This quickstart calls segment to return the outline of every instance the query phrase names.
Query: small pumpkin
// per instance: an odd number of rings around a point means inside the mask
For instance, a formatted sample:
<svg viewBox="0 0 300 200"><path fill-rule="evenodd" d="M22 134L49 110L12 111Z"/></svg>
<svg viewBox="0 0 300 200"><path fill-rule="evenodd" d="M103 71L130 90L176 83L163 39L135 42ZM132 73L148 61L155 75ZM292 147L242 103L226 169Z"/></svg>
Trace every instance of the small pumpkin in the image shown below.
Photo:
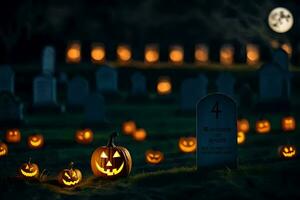
<svg viewBox="0 0 300 200"><path fill-rule="evenodd" d="M79 169L75 169L73 168L74 164L75 163L71 162L70 165L69 169L64 169L59 173L58 177L58 181L62 186L71 187L78 185L81 182L82 178L82 174L80 170Z"/></svg>
<svg viewBox="0 0 300 200"><path fill-rule="evenodd" d="M238 131L237 136L237 142L238 144L242 144L245 143L246 139L246 134L244 132L240 131Z"/></svg>
<svg viewBox="0 0 300 200"><path fill-rule="evenodd" d="M93 153L91 159L91 167L92 171L95 176L100 177L111 179L113 179L121 177L125 177L129 175L131 171L132 165L132 161L131 156L128 150L124 147L120 146L116 146L114 141L117 134L115 131L114 133L112 133L108 141L108 142L107 146L103 146L96 149Z"/></svg>
<svg viewBox="0 0 300 200"><path fill-rule="evenodd" d="M90 129L82 129L84 130L80 130L76 131L75 136L75 141L80 144L89 144L93 141L94 137L94 134L92 130Z"/></svg>
<svg viewBox="0 0 300 200"><path fill-rule="evenodd" d="M8 147L5 143L0 141L0 157L5 156L8 154Z"/></svg>
<svg viewBox="0 0 300 200"><path fill-rule="evenodd" d="M283 118L282 117L281 124L282 130L286 132L290 131L294 131L296 128L296 121L294 117L292 116L287 116Z"/></svg>
<svg viewBox="0 0 300 200"><path fill-rule="evenodd" d="M27 139L27 144L30 149L38 149L43 147L44 143L44 138L42 134L33 134L35 135L30 135Z"/></svg>
<svg viewBox="0 0 300 200"><path fill-rule="evenodd" d="M136 130L136 123L134 121L130 120L129 121L125 121L122 125L122 131L125 135L129 135L134 133Z"/></svg>
<svg viewBox="0 0 300 200"><path fill-rule="evenodd" d="M139 128L141 129L138 129L135 131L134 132L132 136L133 136L134 140L139 141L144 141L146 139L147 135L147 133L145 129Z"/></svg>
<svg viewBox="0 0 300 200"><path fill-rule="evenodd" d="M269 121L265 119L260 119L262 120L258 120L256 123L256 132L260 134L265 134L270 132L271 128L271 126L270 121Z"/></svg>
<svg viewBox="0 0 300 200"><path fill-rule="evenodd" d="M249 132L250 127L249 122L247 119L243 118L244 119L239 119L237 122L237 127L238 131L241 131L245 133Z"/></svg>
<svg viewBox="0 0 300 200"><path fill-rule="evenodd" d="M166 77L163 77L159 78L157 85L157 93L160 95L166 95L171 93L172 91L172 84L170 80L170 78Z"/></svg>
<svg viewBox="0 0 300 200"><path fill-rule="evenodd" d="M195 137L181 137L178 142L178 146L181 152L187 153L191 153L196 151L197 145L197 141Z"/></svg>
<svg viewBox="0 0 300 200"><path fill-rule="evenodd" d="M5 137L5 138L8 144L9 143L19 143L21 140L21 133L19 129L11 129L7 130Z"/></svg>
<svg viewBox="0 0 300 200"><path fill-rule="evenodd" d="M289 159L295 157L296 157L297 151L296 146L292 145L281 145L283 146L279 146L278 151L280 157L285 159Z"/></svg>
<svg viewBox="0 0 300 200"><path fill-rule="evenodd" d="M23 163L19 169L19 173L22 179L23 178L29 180L33 179L37 179L39 176L39 168L37 164L33 163L31 163L31 159L28 159L30 160L26 163Z"/></svg>
<svg viewBox="0 0 300 200"><path fill-rule="evenodd" d="M145 154L145 159L147 163L152 164L157 164L161 163L164 159L164 154L160 151L151 150L147 150Z"/></svg>

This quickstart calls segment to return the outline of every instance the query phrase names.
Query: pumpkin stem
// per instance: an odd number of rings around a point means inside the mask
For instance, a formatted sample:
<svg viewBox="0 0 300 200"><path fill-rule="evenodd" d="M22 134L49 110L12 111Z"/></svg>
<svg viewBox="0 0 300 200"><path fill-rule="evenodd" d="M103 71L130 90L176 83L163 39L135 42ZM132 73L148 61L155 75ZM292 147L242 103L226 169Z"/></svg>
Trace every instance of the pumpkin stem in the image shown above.
<svg viewBox="0 0 300 200"><path fill-rule="evenodd" d="M113 143L115 143L115 139L117 136L118 135L116 131L112 133L109 138L107 145L109 147L114 147L117 146Z"/></svg>
<svg viewBox="0 0 300 200"><path fill-rule="evenodd" d="M30 164L32 159L30 156L28 162Z"/></svg>
<svg viewBox="0 0 300 200"><path fill-rule="evenodd" d="M74 163L75 162L70 162L69 165L69 169L73 169Z"/></svg>

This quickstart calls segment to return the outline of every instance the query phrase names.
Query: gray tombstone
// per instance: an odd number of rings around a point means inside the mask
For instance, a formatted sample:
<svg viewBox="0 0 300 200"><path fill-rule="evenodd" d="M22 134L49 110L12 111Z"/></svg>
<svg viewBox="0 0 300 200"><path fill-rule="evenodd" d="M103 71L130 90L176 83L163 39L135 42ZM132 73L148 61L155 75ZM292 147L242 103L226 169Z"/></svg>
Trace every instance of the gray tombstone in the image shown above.
<svg viewBox="0 0 300 200"><path fill-rule="evenodd" d="M236 104L233 99L223 94L215 93L207 96L200 100L197 106L197 152L197 167L200 168L202 167L207 168L229 167L234 168L237 166L237 130L236 123L237 121Z"/></svg>
<svg viewBox="0 0 300 200"><path fill-rule="evenodd" d="M50 74L50 75L54 74L55 70L55 51L54 47L50 46L46 46L43 51L42 58L42 73L45 74Z"/></svg>
<svg viewBox="0 0 300 200"><path fill-rule="evenodd" d="M234 99L235 99L234 87L235 83L235 78L229 73L224 72L219 75L216 81L217 91L217 92L225 94L229 96Z"/></svg>
<svg viewBox="0 0 300 200"><path fill-rule="evenodd" d="M15 125L19 123L23 120L23 104L12 94L8 92L0 92L0 124L15 124Z"/></svg>
<svg viewBox="0 0 300 200"><path fill-rule="evenodd" d="M0 66L0 91L7 91L12 93L13 95L14 93L14 72L11 68L11 67L7 65L2 65L4 66Z"/></svg>
<svg viewBox="0 0 300 200"><path fill-rule="evenodd" d="M92 93L94 94L90 94L86 99L85 104L85 123L88 124L98 124L105 123L106 119L105 114L105 104L104 99L101 94Z"/></svg>
<svg viewBox="0 0 300 200"><path fill-rule="evenodd" d="M96 75L96 82L97 90L104 93L114 93L118 92L118 75L116 69L113 68L108 66L104 66L97 70Z"/></svg>
<svg viewBox="0 0 300 200"><path fill-rule="evenodd" d="M59 83L64 84L66 84L68 81L68 75L64 72L60 72L59 75Z"/></svg>
<svg viewBox="0 0 300 200"><path fill-rule="evenodd" d="M131 84L132 82L131 89L131 95L136 96L145 96L147 93L146 79L141 73L137 72L131 76Z"/></svg>
<svg viewBox="0 0 300 200"><path fill-rule="evenodd" d="M33 101L35 106L52 106L57 104L56 95L56 79L53 77L49 75L39 75L34 79L33 86Z"/></svg>
<svg viewBox="0 0 300 200"><path fill-rule="evenodd" d="M89 85L86 79L85 79L80 76L77 76L71 80L68 84L67 91L67 98L68 106L82 107L84 104L89 93Z"/></svg>
<svg viewBox="0 0 300 200"><path fill-rule="evenodd" d="M274 51L272 55L272 61L273 63L278 65L279 66L285 71L289 71L289 58L287 53L282 49L278 49Z"/></svg>
<svg viewBox="0 0 300 200"><path fill-rule="evenodd" d="M195 110L198 100L207 95L207 86L208 82L207 78L203 75L200 75L196 78L184 80L182 84L181 83L180 96L181 102L180 100L181 110L184 111L190 111Z"/></svg>

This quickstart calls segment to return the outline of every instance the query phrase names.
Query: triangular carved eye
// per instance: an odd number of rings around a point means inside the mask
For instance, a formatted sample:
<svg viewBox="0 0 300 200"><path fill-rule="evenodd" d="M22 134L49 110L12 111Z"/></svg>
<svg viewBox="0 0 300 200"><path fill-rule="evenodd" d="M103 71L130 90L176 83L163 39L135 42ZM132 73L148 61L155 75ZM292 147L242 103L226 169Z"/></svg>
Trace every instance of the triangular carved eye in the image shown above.
<svg viewBox="0 0 300 200"><path fill-rule="evenodd" d="M118 151L116 151L113 156L113 158L115 158L120 157L120 153L119 155Z"/></svg>
<svg viewBox="0 0 300 200"><path fill-rule="evenodd" d="M104 153L106 152L102 152L100 157L103 158L108 158L108 156Z"/></svg>

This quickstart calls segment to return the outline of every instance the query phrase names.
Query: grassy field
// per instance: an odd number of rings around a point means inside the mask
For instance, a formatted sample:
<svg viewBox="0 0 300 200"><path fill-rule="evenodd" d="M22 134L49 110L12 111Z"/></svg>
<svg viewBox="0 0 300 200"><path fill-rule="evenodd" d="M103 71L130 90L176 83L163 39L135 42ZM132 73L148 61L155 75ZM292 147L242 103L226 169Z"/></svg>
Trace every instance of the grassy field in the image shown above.
<svg viewBox="0 0 300 200"><path fill-rule="evenodd" d="M264 116L271 120L272 130L268 135L259 135L254 132L254 123L260 116L253 113L243 115L250 120L251 130L244 145L239 146L239 167L235 170L226 169L214 170L196 170L196 154L183 154L179 152L177 145L179 137L195 135L195 119L194 114L179 114L177 103L164 103L157 101L140 104L133 104L126 101L121 101L109 105L107 111L111 126L105 129L93 129L95 136L93 143L89 145L79 145L74 140L74 134L83 120L83 114L65 113L59 115L33 114L25 116L27 125L22 129L22 140L20 144L9 145L9 155L0 159L0 195L1 199L128 199L181 199L185 198L194 199L282 199L299 199L300 158L296 158L292 160L283 160L278 157L277 150L279 145L289 143L300 146L300 137L297 131L290 133L283 133L280 129L280 120L283 114L268 114ZM134 141L131 137L121 134L117 139L117 144L124 146L130 151L133 159L133 170L130 177L112 181L103 180L93 177L90 167L90 160L92 152L99 146L106 145L109 134L114 130L120 128L123 121L129 119L134 119L139 127L146 129L148 134L147 139L142 142ZM25 161L32 157L32 162L39 164L40 170L46 169L48 177L42 182L31 182L21 181L15 178L17 169ZM58 186L56 179L57 173L68 166L71 161L75 162L75 167L81 169L84 178L80 185L71 189L66 189ZM153 166L145 163L144 153L148 149L159 149L164 153L165 159L161 164ZM26 145L27 136L34 133L42 133L45 138L45 147L39 150L29 150ZM300 116L295 112L298 122Z"/></svg>

